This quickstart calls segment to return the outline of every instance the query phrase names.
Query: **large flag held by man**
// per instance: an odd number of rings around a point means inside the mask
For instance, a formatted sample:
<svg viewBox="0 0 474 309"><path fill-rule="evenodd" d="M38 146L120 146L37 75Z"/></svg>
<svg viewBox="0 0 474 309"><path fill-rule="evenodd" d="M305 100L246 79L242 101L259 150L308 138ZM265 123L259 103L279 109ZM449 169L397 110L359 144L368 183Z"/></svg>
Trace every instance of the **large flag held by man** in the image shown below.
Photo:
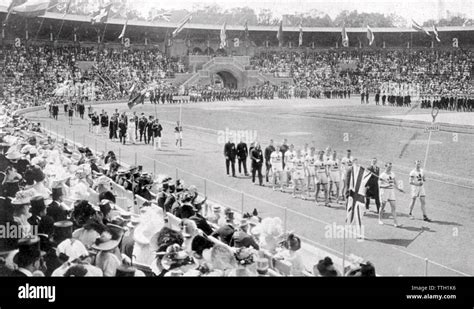
<svg viewBox="0 0 474 309"><path fill-rule="evenodd" d="M369 42L369 46L371 46L373 43L375 38L372 30L368 24L367 27L367 37Z"/></svg>
<svg viewBox="0 0 474 309"><path fill-rule="evenodd" d="M417 31L422 32L423 32L429 36L431 36L428 30L427 30L422 26L412 19L412 28Z"/></svg>
<svg viewBox="0 0 474 309"><path fill-rule="evenodd" d="M276 36L279 42L279 46L280 48L283 44L283 20L281 20L279 26L278 33L277 31L277 36Z"/></svg>
<svg viewBox="0 0 474 309"><path fill-rule="evenodd" d="M107 22L109 14L111 9L112 3L110 3L105 6L101 7L98 11L95 11L92 15L91 19L91 23L94 24L99 23L99 24Z"/></svg>
<svg viewBox="0 0 474 309"><path fill-rule="evenodd" d="M227 45L226 28L226 23L225 21L221 29L220 34L220 49L224 49Z"/></svg>
<svg viewBox="0 0 474 309"><path fill-rule="evenodd" d="M181 32L186 24L192 19L192 15L191 14L187 16L179 23L179 25L177 27L172 33L171 37L174 38Z"/></svg>
<svg viewBox="0 0 474 309"><path fill-rule="evenodd" d="M344 47L348 47L349 45L349 39L346 31L345 24L342 29L341 35L342 37L342 46Z"/></svg>
<svg viewBox="0 0 474 309"><path fill-rule="evenodd" d="M348 192L349 192L347 200L346 208L347 212L346 217L346 224L356 224L360 231L362 227L361 218L361 211L365 206L365 197L366 185L371 176L371 172L356 164L355 163L349 172Z"/></svg>

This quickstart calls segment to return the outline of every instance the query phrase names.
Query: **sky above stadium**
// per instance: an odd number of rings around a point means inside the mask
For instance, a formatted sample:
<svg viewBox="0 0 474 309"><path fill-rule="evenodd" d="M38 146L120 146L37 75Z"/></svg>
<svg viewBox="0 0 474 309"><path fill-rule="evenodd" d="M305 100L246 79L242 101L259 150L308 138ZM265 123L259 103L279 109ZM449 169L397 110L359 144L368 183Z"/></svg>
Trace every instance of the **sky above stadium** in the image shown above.
<svg viewBox="0 0 474 309"><path fill-rule="evenodd" d="M468 18L474 18L474 0L421 0L417 1L411 0L337 0L333 1L323 0L218 0L178 0L168 1L146 0L133 0L131 2L134 7L142 11L146 11L153 7L159 7L165 9L190 9L196 6L203 6L216 4L225 9L237 7L248 7L252 8L256 11L267 8L272 10L274 15L277 16L285 14L300 13L315 9L334 17L343 10L356 10L360 12L377 13L381 13L386 14L395 13L409 20L412 18L418 21L422 22L429 19L436 19L440 17L446 17L449 10L452 13L460 13Z"/></svg>

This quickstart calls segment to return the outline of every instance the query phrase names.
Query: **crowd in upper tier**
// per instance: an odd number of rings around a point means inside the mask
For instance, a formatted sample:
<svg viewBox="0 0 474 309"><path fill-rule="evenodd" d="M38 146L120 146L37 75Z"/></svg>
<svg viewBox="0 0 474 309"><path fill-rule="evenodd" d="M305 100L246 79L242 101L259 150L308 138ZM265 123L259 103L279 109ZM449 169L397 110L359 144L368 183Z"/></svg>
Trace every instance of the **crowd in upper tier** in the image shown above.
<svg viewBox="0 0 474 309"><path fill-rule="evenodd" d="M233 99L248 98L309 98L337 98L348 97L352 94L364 93L394 95L467 97L472 95L474 88L471 78L472 68L472 51L457 50L445 51L430 49L423 50L390 50L356 51L333 50L306 52L263 52L252 57L250 61L251 67L258 70L270 80L267 84L248 88L224 97ZM1 73L3 79L1 96L10 103L21 105L45 104L54 93L58 97L66 96L88 101L121 99L128 98L133 89L148 89L148 95L153 96L158 93L168 99L170 95L189 94L194 95L194 101L218 99L222 94L223 83L215 85L181 87L173 79L176 73L190 73L183 59L169 57L157 50L120 50L104 49L98 52L95 48L38 46L31 45L27 47L7 47L0 52L0 59L5 66ZM270 86L275 78L285 78L289 82Z"/></svg>

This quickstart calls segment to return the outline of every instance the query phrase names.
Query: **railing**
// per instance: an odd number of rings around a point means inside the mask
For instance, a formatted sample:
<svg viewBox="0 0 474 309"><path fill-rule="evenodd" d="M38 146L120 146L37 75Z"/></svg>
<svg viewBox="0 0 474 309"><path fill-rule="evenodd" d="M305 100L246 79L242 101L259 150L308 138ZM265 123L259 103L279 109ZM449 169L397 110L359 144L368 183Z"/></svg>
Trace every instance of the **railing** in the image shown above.
<svg viewBox="0 0 474 309"><path fill-rule="evenodd" d="M147 156L120 144L111 142L106 137L96 136L87 132L78 133L68 128L62 128L49 122L35 121L40 122L53 138L69 140L73 145L86 145L96 152L114 151L120 163L143 166L143 170L151 172L154 177L159 174L165 174L177 179L183 179L187 185L195 185L200 193L213 202L232 209L240 214L251 213L255 207L263 217L278 217L282 220L284 232L293 231L307 244L301 247L307 258L305 262L306 268L310 269L319 260L329 255L338 269L343 272L343 260L345 256L345 266L359 263L366 252L374 252L374 241L361 241L355 238L356 234L349 230L345 233L347 237L341 237L337 230L338 226L336 222L327 222L321 219L313 217L292 207L283 206L225 185ZM376 264L378 275L407 276L470 276L470 275L426 258L415 255L391 245L387 245L385 256L372 256L369 260ZM119 198L118 205L137 214L141 205L146 202L143 198L138 197L134 200L133 195L122 187L114 184L113 189ZM136 203L124 203L121 199L128 201L136 201ZM339 205L338 210L344 210L344 205ZM280 268L284 269L285 267L275 262ZM315 207L314 202L307 207ZM390 254L390 259L385 259L386 255ZM393 261L397 261L397 265L393 265ZM339 223L343 225L343 219ZM341 218L345 217L344 213Z"/></svg>

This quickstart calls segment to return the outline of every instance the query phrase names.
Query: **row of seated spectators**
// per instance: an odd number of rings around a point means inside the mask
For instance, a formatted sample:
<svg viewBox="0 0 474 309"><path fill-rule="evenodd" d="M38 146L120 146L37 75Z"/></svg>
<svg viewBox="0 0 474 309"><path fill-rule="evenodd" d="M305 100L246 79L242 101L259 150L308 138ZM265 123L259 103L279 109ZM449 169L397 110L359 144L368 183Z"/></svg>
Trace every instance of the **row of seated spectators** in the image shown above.
<svg viewBox="0 0 474 309"><path fill-rule="evenodd" d="M289 265L289 275L300 276L306 274L301 255L301 241L297 235L284 233L280 218L259 218L257 212L239 216L230 209L222 210L219 205L208 203L206 197L201 197L194 186L185 186L183 182L163 175L152 178L138 167L125 167L110 153L97 156L88 148L71 146L47 136L41 127L22 118L6 114L2 125L0 165L1 175L0 224L18 232L0 239L0 275L7 276L142 276L146 274L160 276L263 276L271 273L271 260L284 261ZM315 275L332 276L340 275L330 259L326 257L314 266ZM350 271L350 275L375 275L373 264L364 264ZM142 201L138 210L132 200L120 197L118 187L123 193L133 189ZM179 227L170 223L179 220Z"/></svg>
<svg viewBox="0 0 474 309"><path fill-rule="evenodd" d="M472 51L445 51L429 49L425 50L385 50L363 51L339 51L333 50L308 52L265 52L251 58L251 66L263 73L271 74L277 77L291 77L297 86L305 86L311 89L318 89L322 92L337 90L342 90L358 92L365 88L374 93L381 88L381 84L392 83L417 85L422 93L436 94L473 93L473 86L471 81L472 65L471 60L473 55Z"/></svg>
<svg viewBox="0 0 474 309"><path fill-rule="evenodd" d="M168 75L178 72L184 72L184 65L177 59L168 58L158 51L138 51L126 50L122 52L104 49L99 52L94 48L80 47L73 47L31 46L17 48L11 45L0 51L0 59L4 68L1 73L3 91L0 95L16 104L40 105L45 103L51 96L54 90L66 82L74 85L66 96L80 97L87 100L110 100L122 98L134 83L142 83L146 84L163 79ZM83 66L82 61L92 64Z"/></svg>

